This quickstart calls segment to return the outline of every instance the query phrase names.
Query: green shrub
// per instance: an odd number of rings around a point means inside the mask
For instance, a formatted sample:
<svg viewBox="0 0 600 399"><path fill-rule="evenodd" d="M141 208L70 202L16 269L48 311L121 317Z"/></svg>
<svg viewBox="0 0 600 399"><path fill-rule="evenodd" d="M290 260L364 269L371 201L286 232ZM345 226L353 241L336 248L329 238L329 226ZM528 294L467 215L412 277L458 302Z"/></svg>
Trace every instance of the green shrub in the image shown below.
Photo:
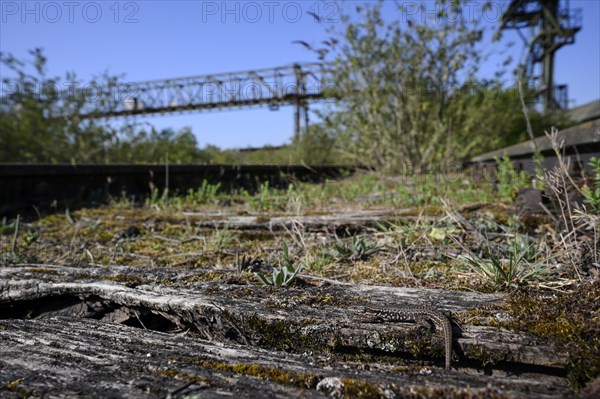
<svg viewBox="0 0 600 399"><path fill-rule="evenodd" d="M514 200L520 189L531 186L531 180L528 174L524 171L517 171L508 155L506 154L501 158L496 158L497 166L497 176L498 182L497 186L500 196L504 199L510 201Z"/></svg>
<svg viewBox="0 0 600 399"><path fill-rule="evenodd" d="M592 157L589 162L590 167L591 166L593 175L591 178L591 188L589 185L585 184L582 189L582 192L587 203L592 206L595 213L600 213L600 158Z"/></svg>

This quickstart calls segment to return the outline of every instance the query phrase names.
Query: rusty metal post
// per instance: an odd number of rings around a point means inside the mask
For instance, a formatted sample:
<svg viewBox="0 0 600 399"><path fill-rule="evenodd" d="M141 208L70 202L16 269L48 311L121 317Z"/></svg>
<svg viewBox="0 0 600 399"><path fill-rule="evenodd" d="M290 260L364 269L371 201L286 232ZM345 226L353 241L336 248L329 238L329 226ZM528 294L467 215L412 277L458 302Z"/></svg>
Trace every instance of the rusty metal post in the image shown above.
<svg viewBox="0 0 600 399"><path fill-rule="evenodd" d="M296 79L295 90L295 107L294 124L295 122L294 138L293 142L296 143L299 141L301 133L301 109L302 105L301 94L303 82L302 81L302 70L300 65L294 63L294 71Z"/></svg>

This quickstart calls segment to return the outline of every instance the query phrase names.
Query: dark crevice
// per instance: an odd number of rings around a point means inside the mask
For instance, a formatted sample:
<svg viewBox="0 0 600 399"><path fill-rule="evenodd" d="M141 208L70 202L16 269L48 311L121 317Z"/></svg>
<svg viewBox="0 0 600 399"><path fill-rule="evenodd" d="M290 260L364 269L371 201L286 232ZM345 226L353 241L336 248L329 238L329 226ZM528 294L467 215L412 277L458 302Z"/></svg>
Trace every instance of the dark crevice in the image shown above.
<svg viewBox="0 0 600 399"><path fill-rule="evenodd" d="M491 376L498 372L513 376L520 376L530 374L544 375L565 378L568 371L564 368L540 365L528 364L517 362L503 362L501 361L484 365L479 361L475 359L470 359L460 356L460 361L453 360L451 368L459 370L462 369L471 369L479 371L486 375ZM376 363L382 363L384 359L389 359L390 363L392 364L399 360L408 361L407 365L416 364L420 364L426 362L442 367L444 362L438 358L433 358L426 356L419 356L418 360L412 353L399 351L391 352L375 348L366 349L349 346L336 346L335 351L337 354L355 357L368 358L376 359Z"/></svg>
<svg viewBox="0 0 600 399"><path fill-rule="evenodd" d="M0 319L39 319L62 316L93 319L121 324L133 327L162 332L169 332L178 331L178 326L163 316L143 307L131 307L119 305L97 296L87 296L83 298L70 295L62 295L39 298L33 300L17 301L0 304Z"/></svg>

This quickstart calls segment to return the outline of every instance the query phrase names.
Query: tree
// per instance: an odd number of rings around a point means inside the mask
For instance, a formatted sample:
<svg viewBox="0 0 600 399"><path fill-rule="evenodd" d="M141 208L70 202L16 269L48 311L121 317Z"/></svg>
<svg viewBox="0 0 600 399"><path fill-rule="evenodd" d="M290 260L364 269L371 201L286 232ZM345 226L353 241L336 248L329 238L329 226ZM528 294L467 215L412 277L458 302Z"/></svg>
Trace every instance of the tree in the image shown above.
<svg viewBox="0 0 600 399"><path fill-rule="evenodd" d="M335 57L331 73L339 91L338 95L344 99L339 109L329 120L336 124L350 157L364 165L393 170L409 166L419 169L426 168L442 158L450 129L448 114L450 94L463 81L474 79L480 56L476 47L482 38L483 30L460 16L460 2L438 1L434 20L412 21L401 3L397 5L397 19L386 21L382 18L383 1L376 3L356 7L358 21L353 23L347 15L342 18L345 24L343 32L328 42Z"/></svg>
<svg viewBox="0 0 600 399"><path fill-rule="evenodd" d="M524 138L525 124L517 91L504 89L504 83L499 80L504 71L497 71L492 80L477 79L479 65L485 55L482 49L484 29L480 19L472 13L463 13L463 0L438 0L432 14L432 3L397 3L395 18L383 17L384 1L355 6L356 15L351 18L349 13L342 15L342 30L329 29L332 38L323 42L326 48L313 50L330 58L333 65L329 71L338 97L343 100L322 116L324 125L338 141L338 147L351 162L375 168L393 171L404 170L424 171L439 163L463 160L483 150L513 143ZM483 10L490 4L484 3ZM418 6L422 9L408 9Z"/></svg>
<svg viewBox="0 0 600 399"><path fill-rule="evenodd" d="M126 125L118 129L106 124L100 124L92 119L81 120L80 115L88 93L82 90L71 90L71 82L78 82L75 73L68 73L63 81L57 77L47 77L47 59L40 48L30 51L33 60L28 62L0 53L0 63L14 72L14 78L4 78L2 82L3 91L0 103L0 162L61 163L106 163L113 162L124 163L164 163L168 153L170 163L208 162L208 155L197 148L197 142L190 128L185 128L178 132L168 129L157 131L153 128L148 133L136 123ZM113 87L119 83L119 77L103 73L91 82L92 86ZM99 101L118 101L107 97Z"/></svg>

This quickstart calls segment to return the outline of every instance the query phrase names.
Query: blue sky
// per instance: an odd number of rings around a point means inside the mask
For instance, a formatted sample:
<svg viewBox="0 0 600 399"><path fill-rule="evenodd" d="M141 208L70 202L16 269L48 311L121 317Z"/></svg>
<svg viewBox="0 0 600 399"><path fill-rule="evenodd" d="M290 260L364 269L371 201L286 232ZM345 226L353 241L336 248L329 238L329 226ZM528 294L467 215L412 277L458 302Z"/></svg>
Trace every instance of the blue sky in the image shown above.
<svg viewBox="0 0 600 399"><path fill-rule="evenodd" d="M125 73L125 81L134 81L179 77L280 66L300 62L316 61L316 56L291 41L302 40L317 45L327 37L324 24L336 24L340 14L334 1L314 0L280 1L274 0L242 1L15 1L0 0L0 51L26 59L28 49L42 47L49 61L49 76L62 75L72 70L84 83L103 71L113 74ZM266 109L254 109L141 118L159 128L191 126L200 145L213 144L223 148L282 144L290 141L293 131L293 107L283 107L277 112ZM577 35L575 45L565 47L557 52L555 82L568 84L573 106L600 98L600 0L570 0L570 8L583 8L583 30ZM505 33L503 43L486 46L485 51L500 51L509 40L517 44L510 50L517 61L521 59L523 45L516 32ZM494 27L497 17L494 11L506 8L509 0L498 0L487 16L488 26ZM482 65L481 76L491 76L501 57L492 57ZM324 21L318 24L310 13L317 13ZM349 1L342 7L353 7L361 2ZM433 5L428 0L409 3ZM4 77L10 72L0 68L0 76ZM473 5L483 2L474 0Z"/></svg>

